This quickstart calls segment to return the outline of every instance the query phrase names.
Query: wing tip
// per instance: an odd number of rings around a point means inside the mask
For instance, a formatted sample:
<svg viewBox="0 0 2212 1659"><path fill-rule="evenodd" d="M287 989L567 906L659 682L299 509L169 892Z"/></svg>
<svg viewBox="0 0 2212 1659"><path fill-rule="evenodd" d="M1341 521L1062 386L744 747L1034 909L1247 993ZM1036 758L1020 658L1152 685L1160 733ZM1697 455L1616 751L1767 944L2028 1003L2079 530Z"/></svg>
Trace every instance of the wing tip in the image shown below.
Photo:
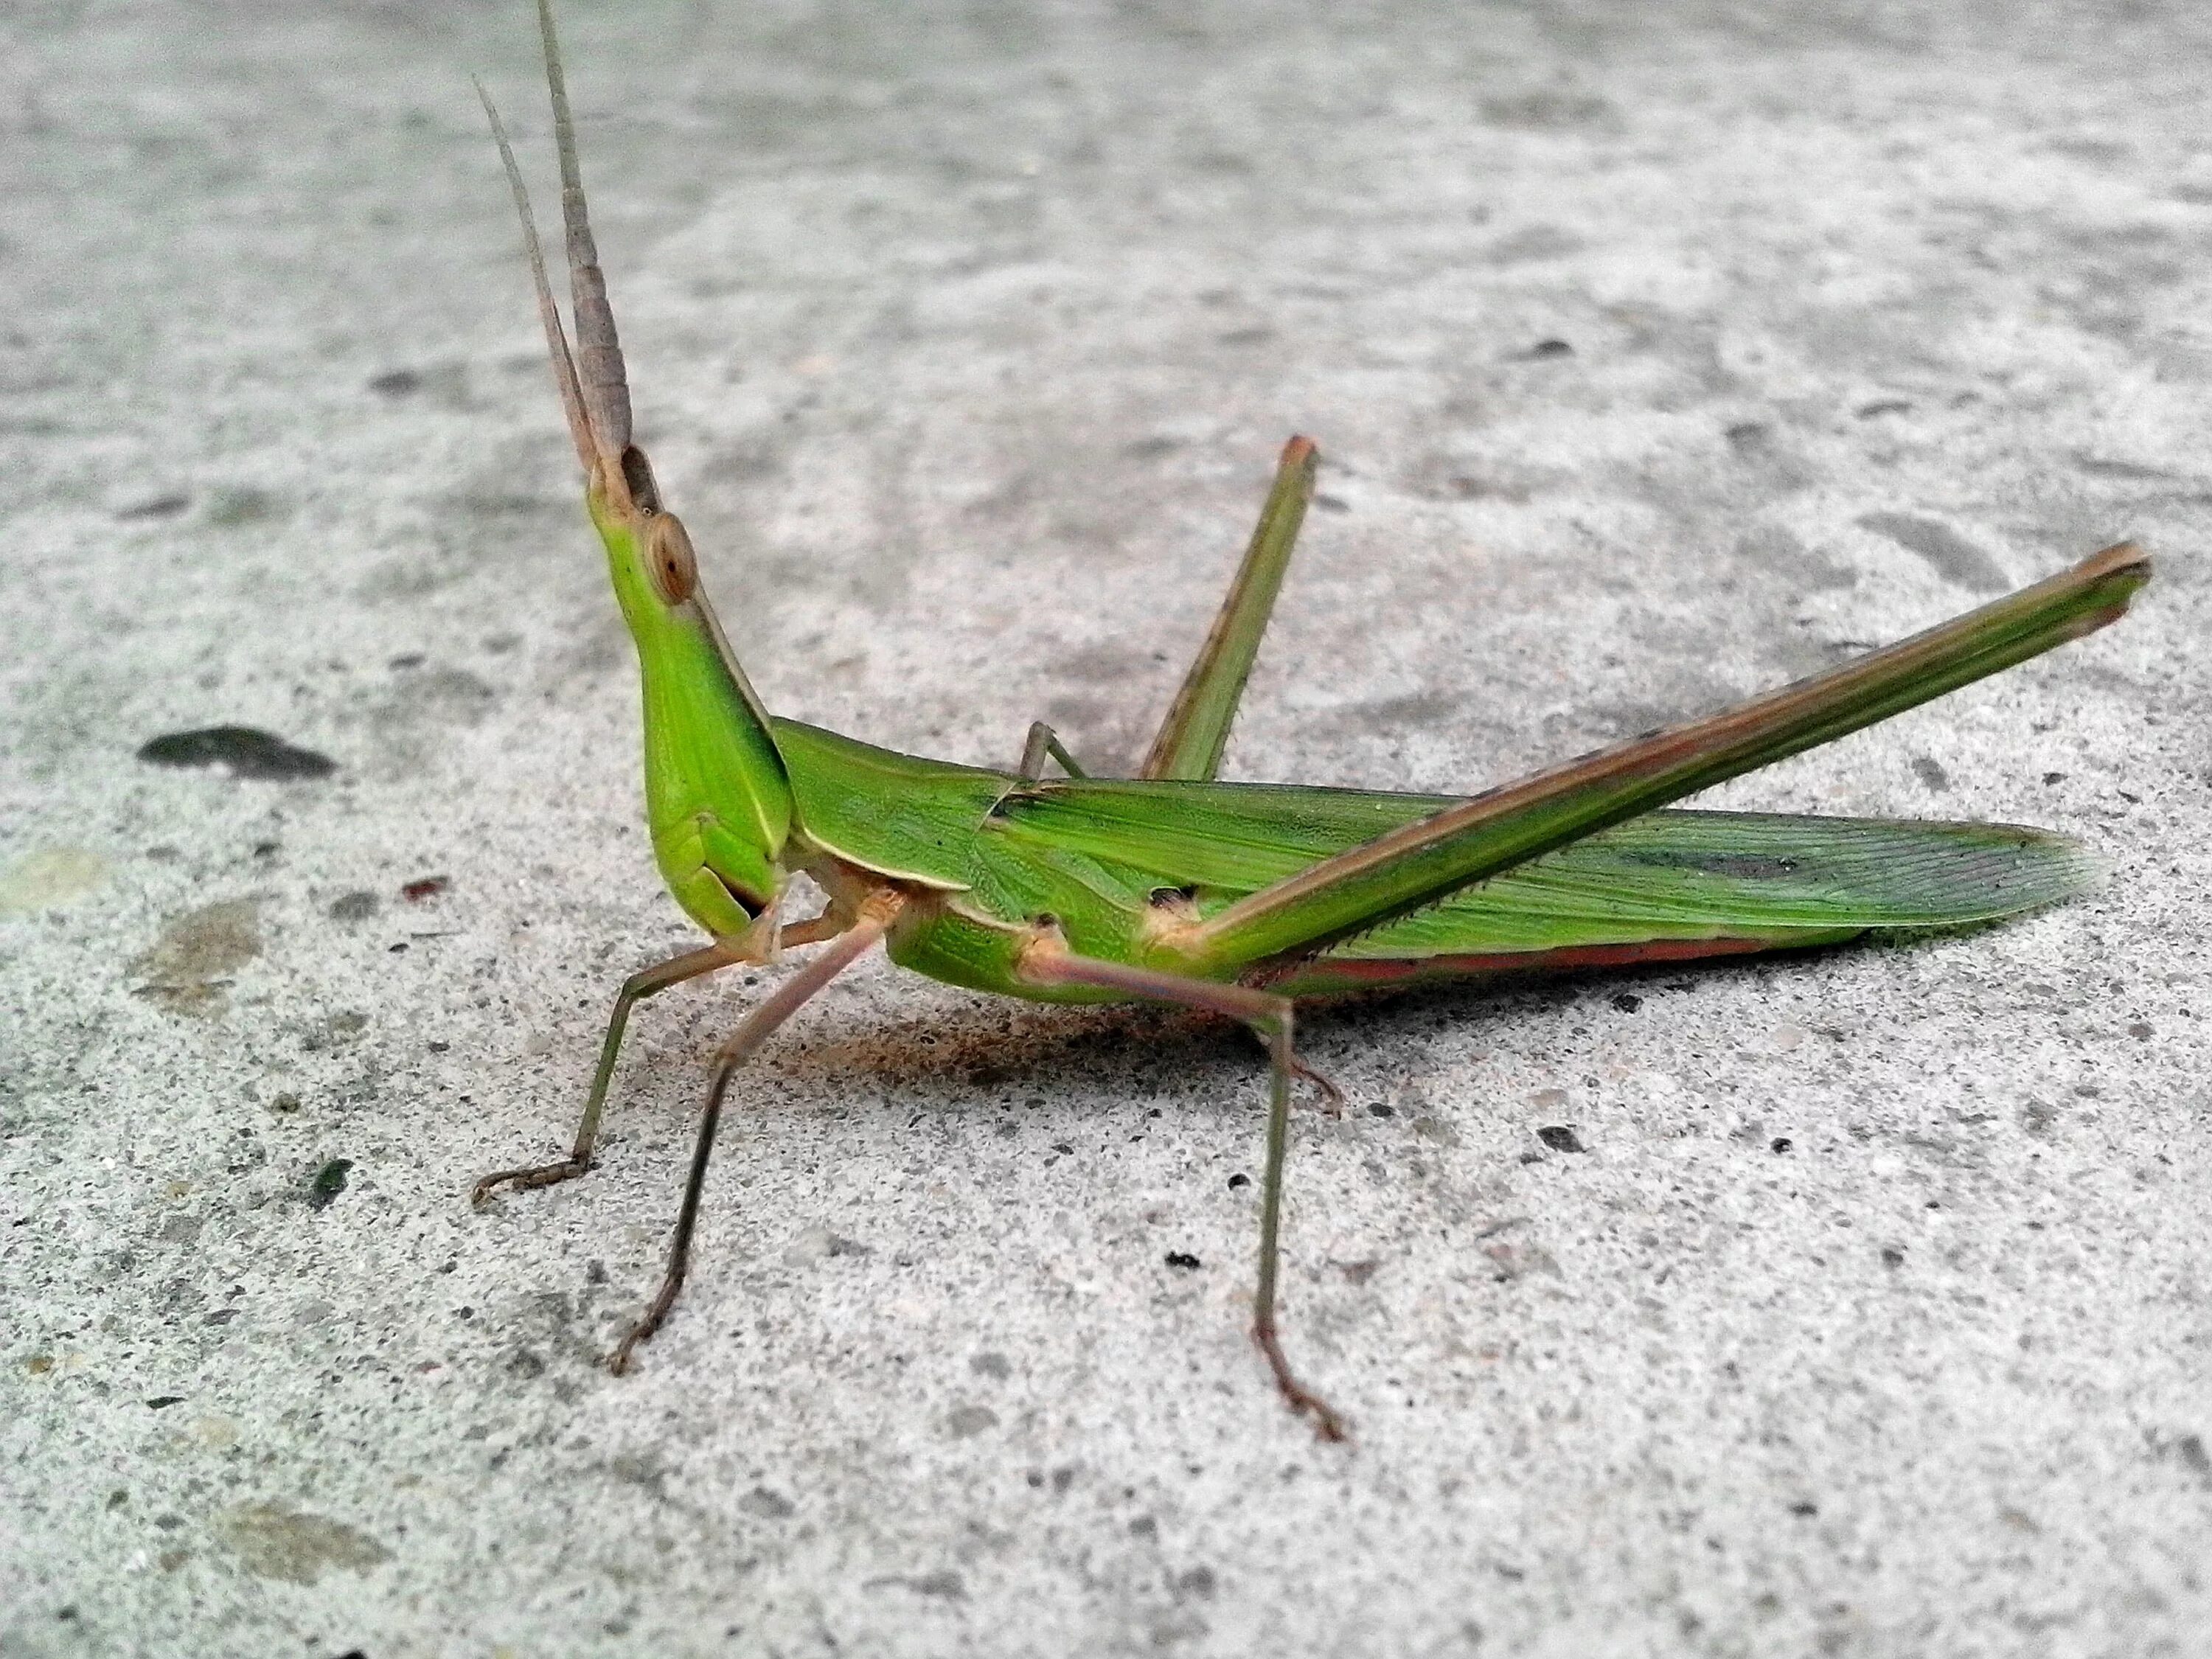
<svg viewBox="0 0 2212 1659"><path fill-rule="evenodd" d="M2107 855L2075 836L2033 826L2003 823L1985 826L2014 839L2014 849L2023 867L2002 908L1991 912L1992 916L2008 915L2063 902L2100 888L2113 875L2113 864Z"/></svg>

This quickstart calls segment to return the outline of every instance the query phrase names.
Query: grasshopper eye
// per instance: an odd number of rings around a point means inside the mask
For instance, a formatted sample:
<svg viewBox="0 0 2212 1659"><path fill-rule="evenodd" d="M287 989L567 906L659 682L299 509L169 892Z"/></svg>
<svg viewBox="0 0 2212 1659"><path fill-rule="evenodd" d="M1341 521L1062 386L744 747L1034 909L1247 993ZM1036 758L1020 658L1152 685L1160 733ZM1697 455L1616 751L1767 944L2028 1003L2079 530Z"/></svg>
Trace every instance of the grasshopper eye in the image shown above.
<svg viewBox="0 0 2212 1659"><path fill-rule="evenodd" d="M647 559L655 582L664 599L671 605L681 604L690 597L696 584L696 558L691 543L678 518L664 514L647 521Z"/></svg>

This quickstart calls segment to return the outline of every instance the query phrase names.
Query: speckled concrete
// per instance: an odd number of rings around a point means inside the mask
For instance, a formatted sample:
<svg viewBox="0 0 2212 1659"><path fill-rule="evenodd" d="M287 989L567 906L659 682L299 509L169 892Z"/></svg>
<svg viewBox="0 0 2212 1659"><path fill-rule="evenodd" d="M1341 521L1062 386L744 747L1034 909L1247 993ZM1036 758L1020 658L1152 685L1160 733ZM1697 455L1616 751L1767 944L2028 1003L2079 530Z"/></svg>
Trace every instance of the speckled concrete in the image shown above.
<svg viewBox="0 0 2212 1659"><path fill-rule="evenodd" d="M687 941L638 829L633 678L541 363L501 184L465 76L485 71L546 177L528 22L517 4L22 3L0 21L0 420L8 434L0 742L0 1650L12 1656L916 1654L2143 1656L2212 1653L2212 1115L2206 1096L2207 534L2212 532L2212 28L2191 5L1542 4L642 4L571 17L572 75L647 436L761 690L775 708L905 748L1002 761L1040 715L1101 763L1137 753L1225 576L1285 434L1314 434L1328 470L1230 765L1240 775L1463 787L1786 678L2136 534L2165 562L2134 619L2099 639L1719 793L1729 804L2030 820L2090 837L2117 868L2101 896L1995 933L1764 963L1431 995L1315 1018L1306 1042L1356 1109L1297 1127L1287 1286L1294 1342L1359 1436L1328 1450L1279 1409L1243 1334L1261 1087L1249 1043L1198 1019L1003 1006L868 968L820 1000L744 1082L681 1312L629 1380L595 1364L655 1276L707 1053L744 1002L740 985L678 992L640 1017L599 1175L471 1214L471 1177L563 1143L619 976ZM136 759L149 738L225 723L262 728L337 769L250 778Z"/></svg>

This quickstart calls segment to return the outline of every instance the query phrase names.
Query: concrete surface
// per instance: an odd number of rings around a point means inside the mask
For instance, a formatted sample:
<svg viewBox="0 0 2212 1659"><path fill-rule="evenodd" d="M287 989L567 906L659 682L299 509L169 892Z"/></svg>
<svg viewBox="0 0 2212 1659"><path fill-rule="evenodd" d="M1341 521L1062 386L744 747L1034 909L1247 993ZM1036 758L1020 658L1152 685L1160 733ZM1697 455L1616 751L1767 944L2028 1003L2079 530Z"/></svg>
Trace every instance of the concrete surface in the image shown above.
<svg viewBox="0 0 2212 1659"><path fill-rule="evenodd" d="M618 977L687 941L638 829L632 676L540 360L502 188L465 76L485 71L547 177L528 22L519 5L21 4L0 21L0 416L9 438L0 774L1 1650L9 1655L1126 1654L2124 1656L2212 1653L2212 1254L2207 1237L2205 541L2212 520L2212 156L2201 8L1845 5L648 4L571 16L572 76L647 435L763 694L779 709L951 757L1008 759L1039 714L1102 762L1136 753L1227 572L1285 434L1322 442L1325 489L1231 757L1239 775L1467 787L1792 676L2135 533L2166 560L2136 617L2106 636L1723 793L1731 804L2030 820L2087 836L2117 867L2104 894L1998 932L1798 960L1424 996L1315 1019L1307 1042L1356 1110L1297 1127L1287 1289L1296 1352L1357 1421L1357 1445L1325 1449L1277 1407L1243 1334L1261 1087L1249 1045L1196 1019L1003 1006L869 969L809 1012L739 1091L686 1301L629 1380L595 1363L654 1279L707 1054L744 988L686 990L641 1016L599 1176L471 1214L471 1177L564 1143ZM264 752L242 775L136 759L150 738L227 723L263 729L336 770Z"/></svg>

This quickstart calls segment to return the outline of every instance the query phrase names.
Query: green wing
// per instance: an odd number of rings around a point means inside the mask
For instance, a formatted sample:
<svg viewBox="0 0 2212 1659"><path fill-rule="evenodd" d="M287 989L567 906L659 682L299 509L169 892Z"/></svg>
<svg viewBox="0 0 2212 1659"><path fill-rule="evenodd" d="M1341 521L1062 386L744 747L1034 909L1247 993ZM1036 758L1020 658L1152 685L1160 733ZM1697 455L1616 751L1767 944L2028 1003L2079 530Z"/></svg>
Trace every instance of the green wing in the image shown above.
<svg viewBox="0 0 2212 1659"><path fill-rule="evenodd" d="M1832 942L1868 929L1945 927L1990 920L2066 898L2094 884L2101 871L2093 854L2069 838L2020 826L1664 810L1598 833L1287 967L1271 981L1294 994L1324 994L1431 976L1690 957ZM1010 775L899 756L819 729L775 722L805 830L840 857L962 894L963 901L1011 923L1046 910L1061 917L1079 947L1104 952L1135 928L1160 889L1182 890L1205 915L1330 855L1455 805L1456 798L1273 785L1088 779L1025 783Z"/></svg>
<svg viewBox="0 0 2212 1659"><path fill-rule="evenodd" d="M1284 988L1308 996L1428 977L1548 967L1593 966L1835 943L1869 928L1925 928L1986 921L2067 898L2095 884L2101 866L2082 846L2064 837L2019 826L1663 810L1627 822L1452 896L1440 905L1349 939L1285 976Z"/></svg>
<svg viewBox="0 0 2212 1659"><path fill-rule="evenodd" d="M1671 957L1832 942L1866 929L1940 927L1987 921L2057 901L2093 885L2101 871L2088 851L2066 837L2018 826L1667 810L1631 820L1456 893L1433 907L1338 943L1285 982L1303 994L1401 980L1379 966L1393 963L1447 973ZM1188 888L1202 915L1347 847L1450 806L1455 798L1231 784L1131 784L1100 780L1056 783L1000 809L1051 847L1144 871L1162 884Z"/></svg>

